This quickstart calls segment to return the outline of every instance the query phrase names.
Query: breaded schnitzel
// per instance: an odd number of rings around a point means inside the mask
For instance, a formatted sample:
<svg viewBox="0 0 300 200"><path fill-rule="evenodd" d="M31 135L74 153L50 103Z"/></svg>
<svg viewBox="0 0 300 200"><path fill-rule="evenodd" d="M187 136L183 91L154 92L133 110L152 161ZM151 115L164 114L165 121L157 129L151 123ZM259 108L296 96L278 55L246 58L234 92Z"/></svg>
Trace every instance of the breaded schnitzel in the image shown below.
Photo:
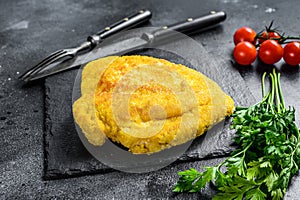
<svg viewBox="0 0 300 200"><path fill-rule="evenodd" d="M122 145L132 152L136 154L157 152L167 148L187 142L203 134L211 127L233 113L234 107L234 103L232 99L222 91L220 87L213 81L204 75L183 65L170 62L166 60L145 56L125 56L119 57L113 56L100 59L87 64L83 70L82 75L81 91L82 95L73 105L74 118L76 122L80 127L90 143L97 146L102 145L105 141L106 137L113 141Z"/></svg>

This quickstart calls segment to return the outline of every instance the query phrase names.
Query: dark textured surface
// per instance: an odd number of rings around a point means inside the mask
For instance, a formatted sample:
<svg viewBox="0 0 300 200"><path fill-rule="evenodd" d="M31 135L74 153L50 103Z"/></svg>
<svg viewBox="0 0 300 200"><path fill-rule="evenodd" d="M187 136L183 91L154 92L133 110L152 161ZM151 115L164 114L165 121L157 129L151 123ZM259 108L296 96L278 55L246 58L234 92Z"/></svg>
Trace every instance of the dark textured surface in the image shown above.
<svg viewBox="0 0 300 200"><path fill-rule="evenodd" d="M90 34L118 19L123 17L129 11L147 7L153 11L152 25L157 26L168 24L188 17L202 14L210 10L227 10L228 18L222 27L192 37L202 43L209 52L216 57L220 57L228 61L233 47L232 36L235 29L245 25L253 27L255 30L259 30L273 20L286 32L292 35L299 35L299 4L297 0L284 1L274 0L261 1L257 0L251 1L234 0L180 1L127 1L77 1L66 0L62 1L27 0L21 1L12 0L10 1L0 1L0 131L0 199L56 199L138 199L145 198L156 199L160 198L191 199L209 199L213 193L210 189L197 194L182 194L175 197L171 191L177 179L176 172L191 167L199 168L204 165L212 165L221 161L220 159L204 160L204 161L175 164L156 172L145 174L129 174L118 172L60 180L48 181L43 180L43 162L44 98L44 91L43 80L25 86L17 80L18 72L22 72L28 69L42 57L54 50L67 46L73 46ZM284 69L283 78L283 86L289 89L286 93L287 103L297 103L295 99L299 93L299 69L291 70ZM260 97L259 78L259 71L250 69L245 69L243 74L248 86L259 100ZM294 179L285 199L299 199L300 179L298 175ZM47 80L55 83L65 75L59 75ZM67 114L71 112L68 108L63 108ZM76 141L66 141L75 145ZM233 74L237 72L233 67ZM223 67L232 67L228 64ZM76 72L70 71L70 75ZM219 66L221 70L223 66Z"/></svg>

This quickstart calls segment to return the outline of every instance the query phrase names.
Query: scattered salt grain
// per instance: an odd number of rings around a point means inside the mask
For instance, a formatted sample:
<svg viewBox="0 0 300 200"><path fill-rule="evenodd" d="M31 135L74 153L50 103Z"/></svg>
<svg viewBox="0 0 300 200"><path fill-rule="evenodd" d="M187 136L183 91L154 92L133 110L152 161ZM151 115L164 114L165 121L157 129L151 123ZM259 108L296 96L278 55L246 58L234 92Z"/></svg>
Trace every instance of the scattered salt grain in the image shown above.
<svg viewBox="0 0 300 200"><path fill-rule="evenodd" d="M266 8L265 12L268 13L272 13L276 11L276 9L274 8L267 7L269 8Z"/></svg>

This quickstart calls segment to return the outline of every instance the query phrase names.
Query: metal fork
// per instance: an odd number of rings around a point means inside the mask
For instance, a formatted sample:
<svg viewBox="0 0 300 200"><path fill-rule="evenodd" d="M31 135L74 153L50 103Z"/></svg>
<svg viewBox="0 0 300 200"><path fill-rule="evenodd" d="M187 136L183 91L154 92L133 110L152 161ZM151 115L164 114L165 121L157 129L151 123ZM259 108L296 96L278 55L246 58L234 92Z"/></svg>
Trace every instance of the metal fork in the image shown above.
<svg viewBox="0 0 300 200"><path fill-rule="evenodd" d="M29 77L36 74L51 64L59 61L63 59L67 60L68 59L72 59L80 53L86 52L91 50L100 43L106 38L116 33L130 28L135 27L147 21L151 18L152 14L149 10L141 10L137 13L133 14L115 23L110 26L103 29L97 33L88 37L86 42L82 43L79 47L59 50L51 54L39 63L29 70L27 71L18 78L21 80L27 81L31 78Z"/></svg>

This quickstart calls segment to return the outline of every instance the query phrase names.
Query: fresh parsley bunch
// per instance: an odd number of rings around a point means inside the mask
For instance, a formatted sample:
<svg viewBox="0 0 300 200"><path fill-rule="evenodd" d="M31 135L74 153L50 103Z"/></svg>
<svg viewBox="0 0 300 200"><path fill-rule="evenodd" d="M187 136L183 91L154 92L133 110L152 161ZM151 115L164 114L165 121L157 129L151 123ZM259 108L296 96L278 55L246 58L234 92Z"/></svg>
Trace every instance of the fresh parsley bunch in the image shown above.
<svg viewBox="0 0 300 200"><path fill-rule="evenodd" d="M283 199L291 179L298 172L300 164L300 137L299 130L295 123L295 109L290 107L286 108L280 84L280 75L275 70L270 74L271 86L269 91L266 95L265 88L265 82L266 72L262 78L262 82L263 100L253 106L246 108L237 107L233 115L233 120L231 128L236 130L236 134L235 141L239 147L231 155L231 156L217 166L210 167L206 167L204 172L199 172L193 168L178 173L180 177L173 191L176 192L198 192L211 181L216 187L218 192L213 199L218 200L224 199L229 200L234 199L238 200L247 199L255 200L266 199Z"/></svg>

